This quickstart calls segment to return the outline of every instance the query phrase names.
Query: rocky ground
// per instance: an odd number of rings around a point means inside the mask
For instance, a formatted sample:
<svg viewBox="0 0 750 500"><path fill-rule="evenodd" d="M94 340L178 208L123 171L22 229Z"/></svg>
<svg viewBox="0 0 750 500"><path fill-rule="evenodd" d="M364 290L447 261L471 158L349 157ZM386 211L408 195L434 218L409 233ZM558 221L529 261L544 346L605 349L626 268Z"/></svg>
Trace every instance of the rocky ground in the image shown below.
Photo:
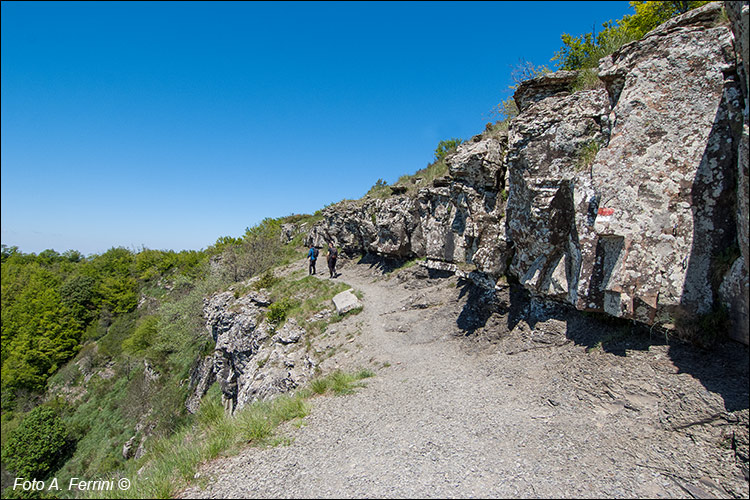
<svg viewBox="0 0 750 500"><path fill-rule="evenodd" d="M748 348L732 342L711 350L699 350L651 331L635 329L628 323L606 322L563 308L537 303L512 286L490 298L466 279L417 266L391 272L383 262L343 261L338 278L363 292L364 310L332 326L312 344L321 353L323 370L369 368L377 374L353 395L315 397L303 426L284 428L292 444L268 448L249 447L236 456L222 458L202 466L194 486L182 492L182 498L522 497L748 498Z"/></svg>

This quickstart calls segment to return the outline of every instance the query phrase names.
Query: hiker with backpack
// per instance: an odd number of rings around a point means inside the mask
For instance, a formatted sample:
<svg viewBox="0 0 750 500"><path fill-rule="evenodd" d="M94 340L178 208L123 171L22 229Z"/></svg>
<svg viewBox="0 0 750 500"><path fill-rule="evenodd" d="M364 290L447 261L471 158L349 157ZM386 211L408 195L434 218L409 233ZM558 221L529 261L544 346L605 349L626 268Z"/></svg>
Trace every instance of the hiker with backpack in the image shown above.
<svg viewBox="0 0 750 500"><path fill-rule="evenodd" d="M316 274L316 261L318 257L319 253L319 249L312 244L311 245L308 254L308 258L310 259L309 268L309 275L313 275Z"/></svg>
<svg viewBox="0 0 750 500"><path fill-rule="evenodd" d="M337 257L337 250L333 243L329 241L328 246L328 254L327 258L330 274L330 278L336 278L336 273L335 269Z"/></svg>

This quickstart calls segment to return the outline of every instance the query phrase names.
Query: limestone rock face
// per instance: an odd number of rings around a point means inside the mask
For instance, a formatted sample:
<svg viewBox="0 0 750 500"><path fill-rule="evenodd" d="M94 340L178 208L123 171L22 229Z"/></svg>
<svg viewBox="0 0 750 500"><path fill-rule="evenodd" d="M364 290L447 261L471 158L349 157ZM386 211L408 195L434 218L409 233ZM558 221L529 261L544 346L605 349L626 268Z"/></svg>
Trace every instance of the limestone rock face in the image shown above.
<svg viewBox="0 0 750 500"><path fill-rule="evenodd" d="M684 313L709 313L716 298L712 275L719 252L731 245L735 237L733 195L736 155L726 103L736 98L739 90L732 76L735 69L731 33L726 26L712 27L720 12L716 3L688 13L660 26L638 42L628 45L600 62L600 78L605 81L611 106L610 121L613 125L607 146L597 154L592 167L591 182L582 183L575 189L575 203L580 215L591 212L595 217L577 217L576 224L581 255L581 270L577 288L577 306L650 323L669 320Z"/></svg>
<svg viewBox="0 0 750 500"><path fill-rule="evenodd" d="M219 383L226 412L231 413L254 401L291 390L313 377L314 362L299 348L306 333L292 318L276 331L265 319L265 312L271 301L265 293L252 291L236 299L232 291L217 294L204 300L204 315L207 329L216 343L214 353L199 362L191 375L191 385L192 393L185 404L190 412L197 411L200 400L214 380Z"/></svg>
<svg viewBox="0 0 750 500"><path fill-rule="evenodd" d="M577 76L577 71L558 71L553 73L543 74L531 79L521 82L514 93L514 99L518 108L519 112L525 111L534 103L555 95L570 93L571 87Z"/></svg>
<svg viewBox="0 0 750 500"><path fill-rule="evenodd" d="M361 206L353 202L349 202L323 210L324 221L314 226L308 235L307 243L322 247L328 242L333 242L347 253L370 252L397 257L407 257L413 254L412 247L412 236L418 223L414 200L406 195L392 198L369 200Z"/></svg>
<svg viewBox="0 0 750 500"><path fill-rule="evenodd" d="M307 223L287 223L281 224L280 238L281 242L285 244L290 242L297 234L304 233L307 228Z"/></svg>
<svg viewBox="0 0 750 500"><path fill-rule="evenodd" d="M748 344L750 332L750 321L748 312L750 299L750 287L748 283L748 270L750 270L750 251L748 247L748 222L750 218L750 169L750 80L748 76L748 65L750 61L750 1L725 1L724 4L731 22L737 59L737 68L744 105L741 110L733 109L742 115L741 127L734 133L738 143L737 156L738 163L737 174L737 201L738 241L741 255L742 265L734 264L726 285L722 285L724 300L728 307L732 324L731 336L736 339Z"/></svg>
<svg viewBox="0 0 750 500"><path fill-rule="evenodd" d="M501 194L505 183L504 157L506 136L480 135L461 145L447 161L451 173L429 187L420 189L416 195L402 194L384 199L370 199L361 203L347 202L323 210L324 220L313 227L308 234L307 243L319 245L332 241L347 253L372 253L395 258L428 257L449 262L472 262L484 271L497 277L504 272L507 250L504 227L500 222L504 215L504 201Z"/></svg>
<svg viewBox="0 0 750 500"><path fill-rule="evenodd" d="M513 122L510 132L507 162L510 188L507 209L508 236L516 248L510 270L524 286L535 292L575 302L577 277L580 265L579 243L576 228L577 213L573 194L579 184L590 182L593 156L601 145L606 144L609 135L608 120L609 105L606 92L602 89L571 93L560 92L532 103ZM531 94L534 87L527 87L526 94ZM530 82L544 80L537 78Z"/></svg>
<svg viewBox="0 0 750 500"><path fill-rule="evenodd" d="M737 99L731 32L724 26L715 26L720 7L713 4L676 18L600 61L599 75L607 89L567 94L559 88L550 95L542 77L526 83L524 110L511 126L508 160L510 187L507 218L508 234L516 248L511 270L524 286L539 294L563 299L581 309L598 311L645 322L666 321L683 312L708 313L714 304L717 285L712 278L720 252L731 245L735 237L733 195L737 155L727 103ZM542 99L532 99L535 84L541 85ZM546 79L564 82L568 77Z"/></svg>
<svg viewBox="0 0 750 500"><path fill-rule="evenodd" d="M565 71L542 75L521 83L513 96L521 113L512 121L507 135L488 132L463 143L446 160L450 173L414 194L405 193L385 199L339 204L324 211L325 219L307 234L311 242L333 241L349 252L372 252L391 257L426 257L432 262L472 264L492 282L507 272L536 295L561 300L583 310L597 311L646 323L671 323L716 311L721 302L729 307L736 339L748 343L748 109L747 58L748 2L726 2L731 26L721 20L721 3L711 3L671 20L601 60L598 67L602 88L572 92L578 73Z"/></svg>
<svg viewBox="0 0 750 500"><path fill-rule="evenodd" d="M505 216L505 202L504 198L506 177L505 157L507 146L507 135L487 136L480 135L459 146L455 154L447 159L450 175L453 180L450 187L449 199L455 210L455 216L450 225L452 233L462 237L457 243L464 253L452 259L441 259L451 262L462 262L475 264L479 270L496 278L505 273L508 251L504 225L502 221ZM433 222L428 218L423 218L423 226ZM427 252L426 257L431 258L440 257Z"/></svg>

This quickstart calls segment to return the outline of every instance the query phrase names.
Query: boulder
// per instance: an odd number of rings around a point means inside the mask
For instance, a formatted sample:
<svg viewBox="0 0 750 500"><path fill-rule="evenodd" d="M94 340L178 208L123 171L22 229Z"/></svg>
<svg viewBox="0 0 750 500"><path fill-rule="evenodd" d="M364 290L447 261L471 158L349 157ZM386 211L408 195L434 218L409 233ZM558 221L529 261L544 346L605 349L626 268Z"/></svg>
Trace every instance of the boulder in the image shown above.
<svg viewBox="0 0 750 500"><path fill-rule="evenodd" d="M351 289L341 292L333 297L332 301L336 310L337 314L342 315L357 308L362 307L362 304Z"/></svg>

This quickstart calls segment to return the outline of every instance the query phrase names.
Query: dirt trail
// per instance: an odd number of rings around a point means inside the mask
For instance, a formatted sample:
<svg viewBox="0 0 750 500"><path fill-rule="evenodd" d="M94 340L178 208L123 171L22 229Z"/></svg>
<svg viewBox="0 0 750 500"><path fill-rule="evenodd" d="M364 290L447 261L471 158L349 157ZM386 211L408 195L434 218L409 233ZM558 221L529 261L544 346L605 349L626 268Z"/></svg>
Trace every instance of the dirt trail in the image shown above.
<svg viewBox="0 0 750 500"><path fill-rule="evenodd" d="M507 309L478 322L468 318L474 289L454 277L429 277L425 270L414 268L384 276L378 265L344 262L338 278L364 293L364 311L332 326L345 346L322 364L323 369L368 367L377 374L354 394L341 397L327 396L311 399L312 410L303 427L285 429L293 443L272 448L248 448L240 454L204 465L199 475L209 478L205 488L191 487L180 496L187 498L499 497L630 497L747 497L747 348L706 355L648 339L612 341L612 332L591 334L583 327L574 333L575 321L550 312L530 320L514 319ZM343 333L354 334L353 341L344 340ZM468 337L465 324L473 325Z"/></svg>

